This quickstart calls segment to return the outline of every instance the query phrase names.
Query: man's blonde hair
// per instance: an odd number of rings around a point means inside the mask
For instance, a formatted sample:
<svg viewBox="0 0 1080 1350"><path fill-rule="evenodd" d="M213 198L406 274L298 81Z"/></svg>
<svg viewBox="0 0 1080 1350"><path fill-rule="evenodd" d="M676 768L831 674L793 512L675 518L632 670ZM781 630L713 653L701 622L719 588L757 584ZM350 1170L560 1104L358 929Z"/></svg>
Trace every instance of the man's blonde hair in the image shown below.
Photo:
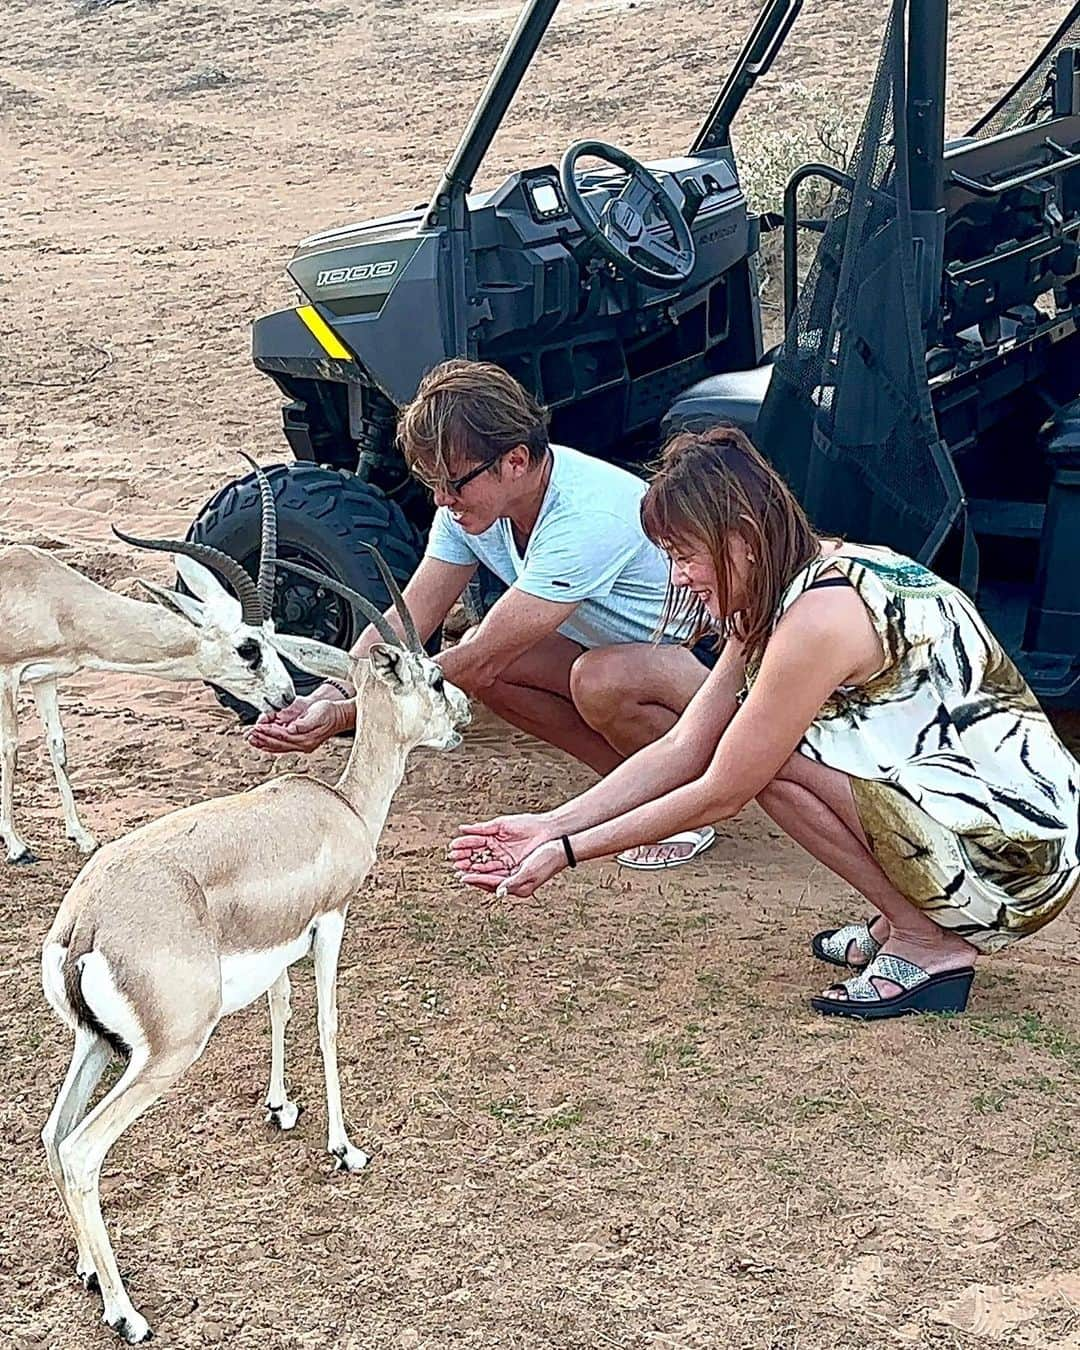
<svg viewBox="0 0 1080 1350"><path fill-rule="evenodd" d="M538 464L548 451L548 413L514 377L494 363L453 359L434 367L422 380L413 400L401 411L396 438L409 468L430 479L446 478L522 444L527 447L531 461Z"/></svg>

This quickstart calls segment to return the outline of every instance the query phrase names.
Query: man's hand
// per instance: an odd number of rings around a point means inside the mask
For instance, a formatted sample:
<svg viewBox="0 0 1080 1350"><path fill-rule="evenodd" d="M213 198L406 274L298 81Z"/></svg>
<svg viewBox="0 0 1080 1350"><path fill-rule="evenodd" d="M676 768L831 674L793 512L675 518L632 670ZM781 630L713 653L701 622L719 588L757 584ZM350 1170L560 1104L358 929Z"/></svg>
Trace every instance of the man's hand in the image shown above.
<svg viewBox="0 0 1080 1350"><path fill-rule="evenodd" d="M526 813L494 819L483 823L462 827L462 834L449 845L449 857L464 883L492 891L515 872L526 857L552 837L551 825L544 815Z"/></svg>
<svg viewBox="0 0 1080 1350"><path fill-rule="evenodd" d="M276 754L313 751L334 735L352 726L353 706L352 702L311 697L299 697L282 710L263 714L247 731L247 738L252 746L267 753Z"/></svg>

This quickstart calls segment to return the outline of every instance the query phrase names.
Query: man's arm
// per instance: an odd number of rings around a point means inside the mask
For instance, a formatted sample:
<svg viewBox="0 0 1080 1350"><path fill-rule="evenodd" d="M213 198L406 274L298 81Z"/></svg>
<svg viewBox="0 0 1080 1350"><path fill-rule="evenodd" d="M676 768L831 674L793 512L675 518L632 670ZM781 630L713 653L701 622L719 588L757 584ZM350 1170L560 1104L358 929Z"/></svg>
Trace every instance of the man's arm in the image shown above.
<svg viewBox="0 0 1080 1350"><path fill-rule="evenodd" d="M554 603L526 593L514 586L503 594L475 630L468 640L438 655L437 659L447 679L471 696L481 696L515 660L569 619L577 604Z"/></svg>
<svg viewBox="0 0 1080 1350"><path fill-rule="evenodd" d="M452 606L460 597L476 569L476 564L453 564L426 555L422 560L404 590L403 595L422 642L426 642L445 619ZM368 625L350 650L350 655L356 660L366 657L372 646L382 640L374 625ZM404 640L404 629L396 609L392 604L383 615L391 628ZM315 691L313 697L342 698L335 686L325 685Z"/></svg>
<svg viewBox="0 0 1080 1350"><path fill-rule="evenodd" d="M568 621L581 601L607 596L644 541L639 524L593 510L591 503L583 503L539 524L530 542L527 564L512 586L500 599L466 642L438 657L447 678L472 695L482 695L517 658Z"/></svg>
<svg viewBox="0 0 1080 1350"><path fill-rule="evenodd" d="M422 642L426 643L444 621L452 606L459 599L476 569L476 563L456 564L425 556L402 593ZM351 654L356 660L365 657L372 646L382 640L374 626L369 625L351 649ZM395 607L391 604L384 616L396 633L404 639L403 625Z"/></svg>

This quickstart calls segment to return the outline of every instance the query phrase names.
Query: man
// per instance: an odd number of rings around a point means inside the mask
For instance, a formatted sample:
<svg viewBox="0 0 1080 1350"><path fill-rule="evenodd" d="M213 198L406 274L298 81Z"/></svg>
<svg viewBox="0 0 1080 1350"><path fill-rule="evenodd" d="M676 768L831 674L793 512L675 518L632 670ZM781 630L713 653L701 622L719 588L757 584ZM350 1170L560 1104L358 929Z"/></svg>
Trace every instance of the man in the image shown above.
<svg viewBox="0 0 1080 1350"><path fill-rule="evenodd" d="M602 775L671 727L707 676L706 660L673 641L652 642L663 621L668 585L668 562L642 531L638 510L647 485L625 470L548 441L546 413L513 377L494 364L451 359L429 372L400 418L398 437L411 472L433 491L437 508L424 557L404 593L422 639L427 640L444 620L481 562L509 587L477 626L437 658L447 678L508 722L566 751ZM353 725L355 706L336 685L325 684L281 712L262 716L249 733L252 745L271 753L309 751ZM714 841L710 829L690 832L619 857L623 865L654 868L686 862ZM363 656L379 636L368 627L352 650ZM400 632L399 621L392 607L386 618Z"/></svg>

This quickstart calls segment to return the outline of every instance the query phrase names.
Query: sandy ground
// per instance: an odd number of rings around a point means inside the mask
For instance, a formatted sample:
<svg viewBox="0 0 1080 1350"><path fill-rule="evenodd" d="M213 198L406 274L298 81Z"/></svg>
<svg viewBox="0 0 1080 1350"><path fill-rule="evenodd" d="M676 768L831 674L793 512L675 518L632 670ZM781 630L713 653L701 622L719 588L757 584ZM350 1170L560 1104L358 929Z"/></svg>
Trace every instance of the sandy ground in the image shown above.
<svg viewBox="0 0 1080 1350"><path fill-rule="evenodd" d="M340 980L342 1078L354 1139L379 1155L367 1176L334 1176L327 1157L310 970L297 972L288 1077L307 1112L289 1137L261 1123L270 1038L261 1005L227 1022L196 1069L113 1152L103 1181L106 1213L129 1287L166 1346L307 1347L728 1347L795 1350L903 1346L1080 1348L1076 1122L1080 1068L1077 923L1069 917L981 972L968 1016L862 1028L823 1022L805 1007L824 975L807 954L807 935L854 912L853 896L749 809L703 861L660 881L597 865L560 880L531 903L495 907L454 885L441 850L458 820L554 802L588 776L559 756L483 717L456 754L418 756L394 805L377 873L354 905ZM0 438L0 537L46 543L110 583L132 568L107 526L182 529L203 500L238 469L238 446L270 462L284 455L273 388L248 366L249 320L288 296L279 276L292 242L317 228L412 203L429 192L517 8L415 0L5 1L0 59ZM59 840L57 802L36 720L24 717L18 811L42 863L3 875L0 922L0 1342L30 1350L110 1345L95 1302L73 1281L73 1248L37 1140L70 1048L38 989L38 946L79 860ZM600 135L647 157L687 144L751 18L749 1L567 0L484 172L547 160L579 135ZM268 772L205 690L99 678L77 680L64 693L74 780L89 824L105 838L178 804L250 785ZM956 0L950 124L960 131L1057 21L1065 5ZM811 2L758 106L783 121L782 80L817 83L858 104L876 53L876 5ZM338 745L313 767L329 776L347 748Z"/></svg>

